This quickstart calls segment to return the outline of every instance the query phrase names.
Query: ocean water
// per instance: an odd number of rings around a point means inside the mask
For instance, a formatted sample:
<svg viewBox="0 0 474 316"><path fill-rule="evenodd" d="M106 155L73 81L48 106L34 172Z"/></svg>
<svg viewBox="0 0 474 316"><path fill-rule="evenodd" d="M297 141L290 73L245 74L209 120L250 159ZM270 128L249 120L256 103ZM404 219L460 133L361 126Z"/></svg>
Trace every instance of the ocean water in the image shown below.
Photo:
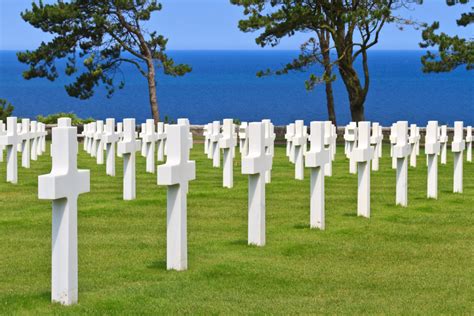
<svg viewBox="0 0 474 316"><path fill-rule="evenodd" d="M312 120L327 120L327 115L324 86L318 86L311 92L305 91L304 82L309 73L295 73L288 75L257 78L255 74L259 70L280 67L297 55L297 51L174 51L170 52L176 62L189 63L194 70L184 77L176 78L161 75L157 76L158 98L162 118L166 115L171 118L188 117L193 124L201 124L225 118L235 118L244 121L252 121L270 118L276 124L286 124L297 119ZM463 120L467 124L474 124L474 73L461 69L441 74L425 74L421 72L420 51L372 51L369 56L369 65L371 76L371 84L365 107L366 119L388 125L397 120L404 120L424 126L428 120L435 120L452 125L455 120ZM125 80L125 88L116 92L110 100L102 88L89 100L80 100L68 96L63 85L72 80L62 73L58 80L51 82L45 79L23 80L22 72L27 66L18 62L14 51L0 51L0 98L7 98L15 107L15 116L32 118L40 114L45 115L58 112L73 112L82 117L93 117L97 119L134 117L140 122L150 117L146 80L131 66L124 67L121 73L116 74L117 78ZM349 101L340 77L334 84L334 92L338 125L347 124L350 120Z"/></svg>

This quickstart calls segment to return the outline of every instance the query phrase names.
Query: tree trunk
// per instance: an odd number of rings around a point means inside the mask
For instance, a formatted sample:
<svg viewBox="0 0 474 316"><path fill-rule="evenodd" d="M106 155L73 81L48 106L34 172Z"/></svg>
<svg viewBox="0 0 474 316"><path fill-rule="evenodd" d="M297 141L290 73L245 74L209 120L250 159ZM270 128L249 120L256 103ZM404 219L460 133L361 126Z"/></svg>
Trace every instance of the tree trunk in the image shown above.
<svg viewBox="0 0 474 316"><path fill-rule="evenodd" d="M338 64L339 71L342 78L348 94L351 113L352 120L356 122L363 121L365 120L364 109L364 104L366 97L367 91L361 86L360 81L358 74L353 67L352 58L350 54L348 58L343 58Z"/></svg>
<svg viewBox="0 0 474 316"><path fill-rule="evenodd" d="M321 51L323 58L324 67L327 78L332 78L332 69L330 57L330 52L329 45L330 35L328 31L324 31L323 33L318 33ZM328 119L337 127L336 116L334 106L334 99L332 85L332 81L328 80L325 84L326 96L328 115Z"/></svg>
<svg viewBox="0 0 474 316"><path fill-rule="evenodd" d="M155 68L153 62L151 59L147 61L148 72L147 77L149 93L149 102L150 102L152 118L154 119L155 123L155 124L159 122L160 118L159 113L159 109L158 105L156 89L155 72Z"/></svg>

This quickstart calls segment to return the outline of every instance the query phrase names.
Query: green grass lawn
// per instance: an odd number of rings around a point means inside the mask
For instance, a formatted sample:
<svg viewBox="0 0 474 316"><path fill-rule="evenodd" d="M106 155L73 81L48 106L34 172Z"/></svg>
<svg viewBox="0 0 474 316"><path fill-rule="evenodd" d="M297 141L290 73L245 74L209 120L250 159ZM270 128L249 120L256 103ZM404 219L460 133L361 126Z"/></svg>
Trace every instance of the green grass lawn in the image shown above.
<svg viewBox="0 0 474 316"><path fill-rule="evenodd" d="M37 199L37 176L50 172L49 152L32 162L29 170L19 168L19 185L5 183L5 162L0 164L0 314L77 313L107 314L178 313L203 314L273 313L278 314L310 313L345 314L474 314L474 164L464 163L464 194L452 194L453 158L449 152L448 165L439 167L439 200L426 200L426 168L424 155L419 156L417 169L409 168L409 206L405 208L395 206L395 175L386 146L379 171L371 174L372 219L357 218L357 176L349 174L347 161L340 145L332 176L326 179L326 231L309 230L309 169L303 182L294 180L294 166L287 161L284 147L277 147L273 165L272 182L266 186L266 246L262 248L247 246L247 177L240 174L240 155L234 162L234 189L222 189L222 169L212 168L212 161L205 158L202 145L196 144L191 156L197 163L197 179L190 184L188 199L188 272L166 271L166 187L156 186L156 174L145 174L145 159L138 155L137 168L137 200L122 201L122 160L117 158L117 177L105 176L105 166L100 166L80 148L79 167L91 170L91 192L79 197L78 227L79 241L79 304L69 307L50 303L51 225L51 202Z"/></svg>

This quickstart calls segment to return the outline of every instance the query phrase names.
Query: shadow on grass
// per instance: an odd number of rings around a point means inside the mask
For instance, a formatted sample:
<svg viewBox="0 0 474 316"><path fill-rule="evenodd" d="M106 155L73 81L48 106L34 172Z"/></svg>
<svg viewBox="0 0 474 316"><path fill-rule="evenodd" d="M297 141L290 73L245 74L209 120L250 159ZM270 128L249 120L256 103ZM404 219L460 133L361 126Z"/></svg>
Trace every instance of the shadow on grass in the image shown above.
<svg viewBox="0 0 474 316"><path fill-rule="evenodd" d="M166 262L165 260L161 260L159 261L155 261L151 263L151 264L146 267L150 269L166 270Z"/></svg>
<svg viewBox="0 0 474 316"><path fill-rule="evenodd" d="M231 245L242 246L247 246L247 240L241 239L237 240L234 240L228 243Z"/></svg>
<svg viewBox="0 0 474 316"><path fill-rule="evenodd" d="M304 224L300 223L293 226L296 229L310 229L310 225L308 224Z"/></svg>

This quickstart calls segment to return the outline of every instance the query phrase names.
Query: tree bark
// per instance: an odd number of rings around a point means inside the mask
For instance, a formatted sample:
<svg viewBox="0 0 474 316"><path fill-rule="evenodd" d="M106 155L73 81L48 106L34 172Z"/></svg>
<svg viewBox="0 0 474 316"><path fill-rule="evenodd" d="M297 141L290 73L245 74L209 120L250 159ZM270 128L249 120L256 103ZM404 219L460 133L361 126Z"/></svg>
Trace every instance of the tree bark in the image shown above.
<svg viewBox="0 0 474 316"><path fill-rule="evenodd" d="M352 120L355 122L363 121L365 120L364 109L364 105L367 93L367 90L362 87L358 74L353 66L352 55L348 53L348 57L342 58L338 64L339 71L342 78L348 94Z"/></svg>
<svg viewBox="0 0 474 316"><path fill-rule="evenodd" d="M150 102L152 118L154 119L156 125L160 120L159 112L159 108L157 98L156 88L155 73L155 69L152 58L151 60L147 60L148 73L147 76L149 95L149 102Z"/></svg>
<svg viewBox="0 0 474 316"><path fill-rule="evenodd" d="M330 33L327 31L323 31L322 33L318 33L322 56L323 56L323 61L326 74L328 78L332 78L332 69L330 57L330 51L329 47L330 43ZM326 81L325 86L327 107L328 115L328 119L336 126L337 126L335 110L334 105L334 99L332 85L332 81Z"/></svg>

